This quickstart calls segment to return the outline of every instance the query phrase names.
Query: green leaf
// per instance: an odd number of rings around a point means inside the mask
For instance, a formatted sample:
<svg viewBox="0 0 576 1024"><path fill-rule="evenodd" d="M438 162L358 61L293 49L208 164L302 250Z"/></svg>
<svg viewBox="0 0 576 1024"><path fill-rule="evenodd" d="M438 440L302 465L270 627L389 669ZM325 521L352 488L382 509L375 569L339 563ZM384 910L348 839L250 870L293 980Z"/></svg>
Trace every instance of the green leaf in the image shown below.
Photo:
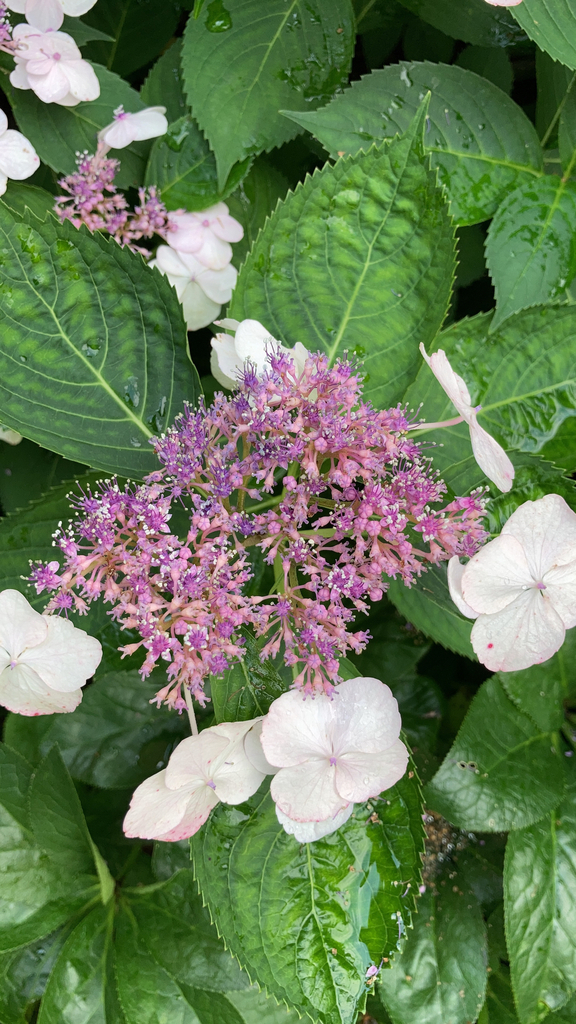
<svg viewBox="0 0 576 1024"><path fill-rule="evenodd" d="M473 72L481 77L490 81L509 96L513 82L513 67L509 56L506 50L493 47L476 46L472 45L465 48L458 56L454 64Z"/></svg>
<svg viewBox="0 0 576 1024"><path fill-rule="evenodd" d="M542 1017L542 1009L557 1010L576 989L576 777L573 771L566 796L561 805L531 827L511 834L507 842L504 879L506 929L512 983L520 1024L536 1024Z"/></svg>
<svg viewBox="0 0 576 1024"><path fill-rule="evenodd" d="M478 1019L478 1024L518 1024L518 1019L515 1012L514 1002L508 972L502 969L497 972L490 973L486 995L486 1001ZM546 1019L551 1024L552 1016Z"/></svg>
<svg viewBox="0 0 576 1024"><path fill-rule="evenodd" d="M44 753L57 743L64 762L73 777L91 785L107 788L134 788L146 778L164 767L177 742L190 733L187 718L149 704L155 688L152 680L143 681L136 671L126 672L117 671L100 676L85 690L83 700L73 717L64 721L55 716L41 740L40 751Z"/></svg>
<svg viewBox="0 0 576 1024"><path fill-rule="evenodd" d="M564 701L576 695L576 679L573 668L576 651L576 630L569 630L563 645L555 655L544 663L522 671L502 673L500 677L502 684L509 696L520 709L530 715L539 728L549 732L560 730L564 721Z"/></svg>
<svg viewBox="0 0 576 1024"><path fill-rule="evenodd" d="M576 0L524 0L518 10L513 11L514 18L531 39L554 59L574 70L576 69Z"/></svg>
<svg viewBox="0 0 576 1024"><path fill-rule="evenodd" d="M95 867L92 843L86 824L79 799L69 774L57 747L52 748L34 774L30 788L29 801L31 826L39 846L49 855L53 864L69 875L93 873Z"/></svg>
<svg viewBox="0 0 576 1024"><path fill-rule="evenodd" d="M60 30L71 36L79 47L83 46L87 43L94 40L100 40L106 42L114 42L113 38L105 32L103 32L99 29L87 24L76 17L65 16Z"/></svg>
<svg viewBox="0 0 576 1024"><path fill-rule="evenodd" d="M64 928L21 950L6 954L0 954L0 1019L3 1024L24 1024L26 1008L42 996L56 959L67 935L68 929Z"/></svg>
<svg viewBox="0 0 576 1024"><path fill-rule="evenodd" d="M398 581L392 581L387 593L389 598L404 617L414 626L435 641L456 652L472 659L476 658L470 642L472 622L459 613L450 596L447 582L446 565L431 566L410 589Z"/></svg>
<svg viewBox="0 0 576 1024"><path fill-rule="evenodd" d="M408 803L397 786L364 807L360 807L341 830L321 841L302 846L284 832L276 818L274 806L268 794L258 794L241 807L218 806L204 829L191 839L196 877L214 920L229 949L255 980L275 995L325 1024L353 1024L365 998L365 971L371 962L393 954L410 920L414 894L418 884L421 823L417 780L404 778Z"/></svg>
<svg viewBox="0 0 576 1024"><path fill-rule="evenodd" d="M224 199L237 188L249 169L251 161L249 157L232 168L223 188L219 189L218 185L215 158L204 136L193 119L188 114L169 125L166 134L154 141L145 175L145 185L158 185L163 201L169 210L184 208L190 211L205 209Z"/></svg>
<svg viewBox="0 0 576 1024"><path fill-rule="evenodd" d="M519 829L531 824L553 809L562 797L565 783L564 768L550 733L541 731L530 718L515 706L505 693L498 679L495 675L487 680L476 695L453 745L436 775L424 790L427 804L461 829L493 832Z"/></svg>
<svg viewBox="0 0 576 1024"><path fill-rule="evenodd" d="M199 385L196 373L187 357L185 329L180 305L170 284L156 271L145 266L141 256L99 236L65 225L17 222L8 210L0 210L0 234L3 249L0 258L0 407L9 425L65 456L116 473L139 476L154 469L156 461L148 440L180 411L185 397L194 402Z"/></svg>
<svg viewBox="0 0 576 1024"><path fill-rule="evenodd" d="M19 181L9 181L7 189L0 201L21 218L25 216L25 210L29 209L39 219L46 220L48 214L53 212L54 204L54 196L44 189L31 185L27 185Z"/></svg>
<svg viewBox="0 0 576 1024"><path fill-rule="evenodd" d="M25 507L52 487L59 484L64 480L76 479L86 472L86 467L78 463L71 462L25 439L15 446L4 444L0 446L0 503L5 516ZM0 525L0 533L4 524Z"/></svg>
<svg viewBox="0 0 576 1024"><path fill-rule="evenodd" d="M257 642L251 635L245 634L246 653L241 662L234 665L220 676L211 678L211 694L217 722L230 721L245 721L266 714L272 702L280 696L291 685L280 674L278 670L270 660L261 663L259 653L265 641Z"/></svg>
<svg viewBox="0 0 576 1024"><path fill-rule="evenodd" d="M354 16L349 0L270 0L263 9L260 0L226 0L226 6L216 0L197 18L190 18L186 28L182 56L182 68L189 103L216 156L219 183L222 188L233 165L251 155L271 149L293 138L299 131L278 113L281 108L308 109L321 105L346 81L352 58L354 41Z"/></svg>
<svg viewBox="0 0 576 1024"><path fill-rule="evenodd" d="M226 993L227 998L240 1014L244 1024L297 1024L301 1019L297 1012L288 1010L284 1005L278 1005L273 997L266 997L265 993L260 991L254 986L249 989Z"/></svg>
<svg viewBox="0 0 576 1024"><path fill-rule="evenodd" d="M43 103L32 91L12 88L5 74L1 76L0 85L7 94L20 130L32 143L40 159L55 171L69 174L77 170L76 157L79 152L95 153L98 132L113 120L113 112L121 103L128 112L137 112L145 107L138 93L126 82L117 75L98 65L93 65L100 83L100 95L98 99L71 107ZM151 146L151 141L131 143L120 154L121 166L114 183L121 188L142 184L146 160Z"/></svg>
<svg viewBox="0 0 576 1024"><path fill-rule="evenodd" d="M182 73L180 63L182 40L177 38L155 63L146 78L140 90L140 97L146 106L156 106L161 105L166 107L166 115L169 123L176 121L188 112L183 86Z"/></svg>
<svg viewBox="0 0 576 1024"><path fill-rule="evenodd" d="M528 307L546 303L560 296L576 273L576 247L573 240L576 229L576 185L553 176L546 176L518 188L501 204L489 228L486 247L486 258L496 294L496 309L490 329L495 330L514 313Z"/></svg>
<svg viewBox="0 0 576 1024"><path fill-rule="evenodd" d="M356 82L321 110L299 114L286 111L287 116L312 132L333 157L355 153L407 129L427 91L431 96L424 138L425 151L431 155L431 167L437 169L439 182L446 187L452 214L458 224L473 224L491 217L508 194L521 184L534 182L543 171L542 152L535 130L522 110L490 82L463 68L441 64L401 62L376 71Z"/></svg>
<svg viewBox="0 0 576 1024"><path fill-rule="evenodd" d="M279 200L284 199L289 189L288 179L272 164L264 157L259 157L254 162L251 169L238 188L227 200L230 214L242 224L244 231L244 237L240 242L234 244L232 261L237 268L241 266L267 219L273 212Z"/></svg>
<svg viewBox="0 0 576 1024"><path fill-rule="evenodd" d="M111 42L94 42L85 50L86 56L125 77L152 60L161 52L173 35L179 21L179 5L171 0L162 0L161 5L155 0L99 0L98 5L85 13L84 21L106 33Z"/></svg>
<svg viewBox="0 0 576 1024"><path fill-rule="evenodd" d="M576 995L575 995L557 1011L550 1014L547 1017L548 1024L575 1024L576 1020Z"/></svg>
<svg viewBox="0 0 576 1024"><path fill-rule="evenodd" d="M116 1017L110 1014L110 996L106 994L109 986L114 984L109 956L113 922L110 910L104 907L97 907L81 920L68 937L57 959L49 980L38 1017L38 1024L118 1024Z"/></svg>
<svg viewBox="0 0 576 1024"><path fill-rule="evenodd" d="M241 320L249 315L265 324L273 336L292 345L303 338L310 349L324 351L332 362L347 350L362 355L368 377L363 393L379 407L397 403L414 374L418 360L418 344L433 339L446 313L454 270L454 233L441 193L422 153L421 136L425 111L421 111L404 137L319 170L278 206L259 236L239 275L229 315Z"/></svg>
<svg viewBox="0 0 576 1024"><path fill-rule="evenodd" d="M504 9L485 6L485 0L461 0L456 7L451 0L400 0L403 6L430 24L454 38L482 46L507 46L522 41L524 37L508 11Z"/></svg>
<svg viewBox="0 0 576 1024"><path fill-rule="evenodd" d="M412 1024L416 1021L424 1021L428 1024L463 1024L476 1020L484 999L487 960L486 933L479 905L473 894L447 883L437 896L429 889L419 902L413 929L400 956L395 959L390 970L381 974L380 995L394 1024Z"/></svg>
<svg viewBox="0 0 576 1024"><path fill-rule="evenodd" d="M32 767L27 761L16 749L12 749L5 744L0 744L0 797L2 805L5 809L19 824L23 829L30 829L30 825L27 801L32 774Z"/></svg>

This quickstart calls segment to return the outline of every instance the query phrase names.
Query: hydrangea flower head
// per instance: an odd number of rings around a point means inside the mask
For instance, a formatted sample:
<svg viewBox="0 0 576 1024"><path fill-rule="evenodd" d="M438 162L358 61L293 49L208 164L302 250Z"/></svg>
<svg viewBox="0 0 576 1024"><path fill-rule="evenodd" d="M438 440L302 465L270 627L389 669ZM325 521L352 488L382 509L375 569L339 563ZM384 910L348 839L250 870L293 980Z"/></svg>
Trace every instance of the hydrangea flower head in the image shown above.
<svg viewBox="0 0 576 1024"><path fill-rule="evenodd" d="M0 703L11 711L24 715L31 716L73 711L82 699L82 688L95 671L102 657L100 642L58 616L41 615L33 609L23 595L13 590L5 590L0 595Z"/></svg>
<svg viewBox="0 0 576 1024"><path fill-rule="evenodd" d="M213 206L198 212L174 211L169 218L169 229L165 236L168 243L172 248L183 254L192 254L205 266L214 270L222 269L228 265L232 257L231 243L240 241L243 236L242 224L229 215L228 206L222 201Z"/></svg>
<svg viewBox="0 0 576 1024"><path fill-rule="evenodd" d="M79 17L91 9L95 4L97 0L6 0L7 7L15 12L25 14L27 22L32 26L42 32L60 29L65 15L72 17Z"/></svg>
<svg viewBox="0 0 576 1024"><path fill-rule="evenodd" d="M239 322L230 318L216 323L228 331L232 331L234 335L227 333L218 333L211 341L211 373L224 388L231 389L236 387L245 370L247 360L253 365L260 376L265 371L270 351L274 349L288 354L292 357L297 372L302 372L309 353L301 343L297 342L293 349L286 348L268 333L265 327L258 321L247 319Z"/></svg>
<svg viewBox="0 0 576 1024"><path fill-rule="evenodd" d="M136 141L142 141L161 136L167 131L168 122L165 116L166 110L165 106L155 106L133 113L125 112L122 104L114 112L114 120L100 131L98 135L98 140L109 148L116 149L122 149Z"/></svg>
<svg viewBox="0 0 576 1024"><path fill-rule="evenodd" d="M100 83L91 65L82 58L80 51L70 35L57 31L40 32L29 24L21 23L14 28L13 37L17 45L14 56L16 66L10 75L10 82L17 89L32 89L42 102L55 103L66 106L74 106L81 102L95 100L100 94Z"/></svg>
<svg viewBox="0 0 576 1024"><path fill-rule="evenodd" d="M488 543L463 567L457 557L450 559L448 577L452 599L463 614L476 620L472 629L471 642L480 661L492 671L515 671L546 661L562 646L566 629L576 626L576 515L560 495L549 494L539 500L525 502L511 515L498 537Z"/></svg>

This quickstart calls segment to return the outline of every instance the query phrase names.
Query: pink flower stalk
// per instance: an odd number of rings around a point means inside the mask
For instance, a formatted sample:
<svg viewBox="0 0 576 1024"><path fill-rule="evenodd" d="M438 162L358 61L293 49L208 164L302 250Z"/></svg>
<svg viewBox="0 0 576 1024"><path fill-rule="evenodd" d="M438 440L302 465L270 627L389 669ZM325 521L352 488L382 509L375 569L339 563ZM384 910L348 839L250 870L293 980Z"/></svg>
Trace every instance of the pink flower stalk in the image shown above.
<svg viewBox="0 0 576 1024"><path fill-rule="evenodd" d="M137 630L141 639L123 649L125 654L144 648L143 677L161 661L167 662L168 683L156 697L181 711L185 706L182 685L204 702L203 685L208 675L219 675L244 654L244 627L267 640L261 650L262 660L280 655L293 670L294 685L306 693L331 691L339 681L338 660L350 651L360 652L369 640L367 631L353 631L354 616L382 597L390 579L398 577L410 586L426 567L457 555L473 555L485 538L482 497L478 493L438 507L446 488L415 441L405 436L411 425L401 408L379 411L362 399L362 378L350 362L342 361L330 368L324 355L311 354L299 373L289 353L275 351L261 376L248 364L237 390L230 398L218 393L211 408L186 409L166 433L152 442L162 467L140 485L120 489L114 480L101 483L98 492L75 497L76 521L55 536L65 562L37 566L31 576L38 593L52 589L51 610L75 607L81 611L100 596L113 606L110 614L126 628ZM252 573L248 551L257 545L274 569L277 593L266 597L245 594ZM182 539L170 531L172 508L187 508L190 529Z"/></svg>

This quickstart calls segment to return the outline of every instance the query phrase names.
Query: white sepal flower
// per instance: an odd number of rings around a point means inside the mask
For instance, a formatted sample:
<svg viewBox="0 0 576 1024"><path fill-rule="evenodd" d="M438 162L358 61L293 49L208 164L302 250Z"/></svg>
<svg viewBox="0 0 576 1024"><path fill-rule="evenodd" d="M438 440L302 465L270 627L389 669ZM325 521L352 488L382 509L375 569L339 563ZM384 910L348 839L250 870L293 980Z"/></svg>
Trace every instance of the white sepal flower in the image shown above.
<svg viewBox="0 0 576 1024"><path fill-rule="evenodd" d="M354 810L354 804L350 803L332 817L320 822L301 822L293 820L283 813L277 803L275 806L277 819L287 833L294 836L298 843L307 843L319 840L336 831L348 820Z"/></svg>
<svg viewBox="0 0 576 1024"><path fill-rule="evenodd" d="M79 17L91 9L95 4L97 0L6 0L6 6L15 12L25 14L28 23L35 28L43 32L60 29L65 15L72 17Z"/></svg>
<svg viewBox="0 0 576 1024"><path fill-rule="evenodd" d="M294 360L296 372L301 375L309 352L299 341L291 350L280 344L259 321L247 319L240 322L226 318L216 324L234 332L236 336L226 333L220 333L211 339L211 373L224 388L231 389L237 387L239 376L244 372L246 360L254 365L258 375L262 375L266 368L270 352L275 348L287 354Z"/></svg>
<svg viewBox="0 0 576 1024"><path fill-rule="evenodd" d="M499 536L479 550L464 567L455 555L450 561L448 578L452 599L463 614L476 619L471 634L472 645L480 661L491 671L515 671L546 661L562 646L566 629L576 626L576 515L560 495L549 494L539 500L525 502L511 515Z"/></svg>
<svg viewBox="0 0 576 1024"><path fill-rule="evenodd" d="M29 24L18 24L13 31L13 38L18 44L14 57L16 66L10 75L10 83L17 89L32 89L42 102L74 107L77 103L95 100L100 94L100 83L91 65L82 58L80 51L70 35L57 31L40 32Z"/></svg>
<svg viewBox="0 0 576 1024"><path fill-rule="evenodd" d="M229 214L227 205L222 201L205 210L196 212L174 212L169 215L170 230L166 233L166 240L171 247L181 253L193 254L204 265L215 270L222 269L230 263L232 256L232 249L230 243L240 241L244 235L242 225Z"/></svg>
<svg viewBox="0 0 576 1024"><path fill-rule="evenodd" d="M396 700L387 686L375 678L358 677L339 683L331 698L323 694L305 701L297 690L289 691L274 701L263 723L261 742L267 760L280 768L271 785L271 794L281 813L296 823L325 823L333 826L336 816L351 813L349 805L375 797L396 783L405 772L409 755L399 737L401 722ZM324 834L334 831L331 826Z"/></svg>
<svg viewBox="0 0 576 1024"><path fill-rule="evenodd" d="M193 835L207 819L211 811L220 801L230 804L242 803L255 793L265 776L249 759L244 748L244 741L247 733L259 719L246 722L223 723L205 730L182 741L171 756L167 768L146 780L135 790L123 826L126 836L169 841L177 841Z"/></svg>
<svg viewBox="0 0 576 1024"><path fill-rule="evenodd" d="M502 446L477 422L477 414L479 407L473 409L469 391L465 382L453 369L444 351L439 350L428 357L423 344L420 344L420 350L427 364L461 417L469 426L471 443L475 460L486 476L503 492L510 491L514 477L514 466Z"/></svg>
<svg viewBox="0 0 576 1024"><path fill-rule="evenodd" d="M95 671L102 657L102 649L98 640L72 625L69 621L58 616L43 615L35 611L23 595L13 590L5 590L0 595L0 703L11 711L24 715L31 716L73 711L82 699L82 688Z"/></svg>
<svg viewBox="0 0 576 1024"><path fill-rule="evenodd" d="M213 270L200 263L194 255L178 252L168 246L159 245L155 259L151 260L149 265L157 267L169 280L175 288L183 308L185 319L189 330L197 330L210 324L219 314L222 305L230 300L237 277L237 271L231 264L220 270Z"/></svg>
<svg viewBox="0 0 576 1024"><path fill-rule="evenodd" d="M22 180L31 176L39 166L40 161L32 145L27 138L18 131L8 128L8 120L4 111L0 110L0 196L6 192L8 179Z"/></svg>
<svg viewBox="0 0 576 1024"><path fill-rule="evenodd" d="M114 120L98 133L98 140L113 149L122 149L136 141L142 141L161 136L167 131L168 122L165 116L166 108L162 106L149 107L143 110L133 113L124 111L122 104L114 112Z"/></svg>

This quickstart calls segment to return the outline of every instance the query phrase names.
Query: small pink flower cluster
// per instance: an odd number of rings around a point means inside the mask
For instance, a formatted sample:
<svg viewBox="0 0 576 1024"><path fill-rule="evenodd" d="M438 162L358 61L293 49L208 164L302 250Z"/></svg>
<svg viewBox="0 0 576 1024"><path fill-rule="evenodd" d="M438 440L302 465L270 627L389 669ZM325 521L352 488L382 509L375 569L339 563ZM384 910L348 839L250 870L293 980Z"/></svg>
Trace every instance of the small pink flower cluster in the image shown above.
<svg viewBox="0 0 576 1024"><path fill-rule="evenodd" d="M12 39L12 27L9 18L8 9L4 0L0 0L0 49L12 54L15 48L15 45Z"/></svg>
<svg viewBox="0 0 576 1024"><path fill-rule="evenodd" d="M323 355L311 354L299 373L288 352L275 351L260 378L248 363L237 391L230 398L218 393L211 408L186 409L164 436L152 441L162 466L141 485L120 489L115 481L102 483L98 493L75 498L77 520L55 538L66 559L62 570L57 562L36 566L31 577L38 591L55 590L49 609L85 608L100 595L114 606L111 614L126 628L137 629L141 640L123 649L128 654L143 646L147 654L141 672L146 677L161 659L167 662L169 681L156 698L183 710L182 685L203 702L203 685L207 676L221 673L243 654L242 627L251 627L258 637L266 637L261 659L282 656L293 669L294 685L308 693L332 690L338 679L339 658L366 645L369 633L350 629L354 616L382 597L391 578L399 577L409 586L426 567L457 555L472 555L485 539L481 494L457 498L442 509L436 507L446 489L416 441L406 436L411 424L401 408L378 411L362 399L362 379L351 362L341 361L331 368ZM266 597L245 594L252 573L249 552L256 545L274 568L277 593ZM188 532L183 540L170 531L171 513L184 504L189 514Z"/></svg>

